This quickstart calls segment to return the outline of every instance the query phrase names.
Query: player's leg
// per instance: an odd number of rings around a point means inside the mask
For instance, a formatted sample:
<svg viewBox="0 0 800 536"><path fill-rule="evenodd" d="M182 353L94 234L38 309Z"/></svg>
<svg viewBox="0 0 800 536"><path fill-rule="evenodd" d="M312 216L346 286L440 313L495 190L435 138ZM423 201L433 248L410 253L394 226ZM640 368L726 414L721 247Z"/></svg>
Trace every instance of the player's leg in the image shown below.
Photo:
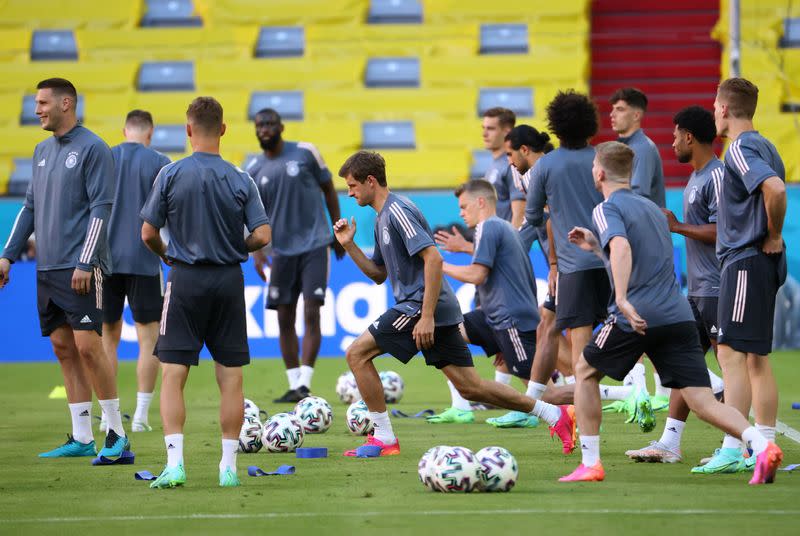
<svg viewBox="0 0 800 536"><path fill-rule="evenodd" d="M304 300L304 334L302 344L302 355L299 369L300 375L297 388L302 396L309 396L315 364L321 343L320 307L324 304L330 265L330 251L328 247L322 247L300 256L300 278Z"/></svg>
<svg viewBox="0 0 800 536"><path fill-rule="evenodd" d="M73 338L72 329L67 325L62 324L51 332L49 336L54 352L57 356L63 377L72 424L72 432L65 444L51 451L40 453L39 457L55 457L96 456L96 451L91 424L92 394L91 385L88 379Z"/></svg>
<svg viewBox="0 0 800 536"><path fill-rule="evenodd" d="M113 373L116 378L118 371L118 356L117 352L119 343L121 339L122 324L121 320L112 323L106 322L104 319L102 330L102 340L104 351L109 360Z"/></svg>
<svg viewBox="0 0 800 536"><path fill-rule="evenodd" d="M189 365L176 362L163 362L161 366L162 374L162 380L160 394L160 411L164 435L164 439L167 456L167 462L165 468L156 480L150 484L150 488L169 488L183 485L186 481L183 452L184 442L184 436L183 432L186 416L186 411L183 393L190 369ZM185 361L177 352L169 356L165 351L160 353L160 359L165 359L171 361Z"/></svg>
<svg viewBox="0 0 800 536"><path fill-rule="evenodd" d="M242 386L242 368L238 366L227 367L219 363L215 363L216 378L220 391L220 423L222 431L222 456L219 464L220 478L220 485L224 487L234 487L240 484L236 471L236 457L238 446L239 433L242 425L244 401Z"/></svg>
<svg viewBox="0 0 800 536"><path fill-rule="evenodd" d="M153 427L149 426L149 408L152 401L160 365L157 357L153 353L158 337L159 327L159 322L140 323L136 321L135 325L139 347L139 353L137 361L137 403L131 426L133 432L151 431Z"/></svg>
<svg viewBox="0 0 800 536"><path fill-rule="evenodd" d="M778 400L778 389L768 356L764 355L749 354L747 358L748 374L750 378L752 393L752 404L756 426L768 440L775 441Z"/></svg>
<svg viewBox="0 0 800 536"><path fill-rule="evenodd" d="M267 295L266 307L277 311L279 331L279 345L286 370L289 387L286 393L273 401L277 403L297 403L301 398L296 391L299 384L300 375L299 352L299 342L296 330L296 315L297 305L301 289L300 285L299 262L300 256L290 256L274 255Z"/></svg>

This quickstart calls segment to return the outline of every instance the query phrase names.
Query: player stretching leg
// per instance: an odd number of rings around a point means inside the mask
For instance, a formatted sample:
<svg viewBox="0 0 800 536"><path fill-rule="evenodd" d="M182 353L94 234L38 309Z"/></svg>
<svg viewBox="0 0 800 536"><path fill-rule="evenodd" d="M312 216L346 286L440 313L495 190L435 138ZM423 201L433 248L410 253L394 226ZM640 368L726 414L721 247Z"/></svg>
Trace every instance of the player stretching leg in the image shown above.
<svg viewBox="0 0 800 536"><path fill-rule="evenodd" d="M441 256L436 247L428 224L418 209L408 200L390 192L387 185L384 159L377 153L359 151L350 157L342 166L338 174L346 180L349 195L361 206L371 206L378 214L375 226L375 250L371 260L352 242L356 229L355 218L349 222L341 218L334 225L335 236L365 275L379 284L390 278L397 304L379 318L348 347L346 358L375 425L375 433L366 444L380 446L382 455L399 454L400 448L387 414L381 383L373 362L375 357L387 352L406 364L417 352L422 351L427 364L439 368L465 398L532 414L546 420L562 441L564 453L572 452L574 428L571 406L560 407L524 396L508 386L480 378L472 365L472 358L459 330L462 319L459 305L451 288L443 278ZM356 455L353 450L345 452L348 457Z"/></svg>
<svg viewBox="0 0 800 536"><path fill-rule="evenodd" d="M758 88L746 79L732 78L720 84L714 106L714 115L718 135L727 137L731 142L724 158L724 174L719 185L717 252L721 265L718 318L718 357L725 385L725 402L747 416L752 404L756 425L768 439L774 440L778 402L778 392L768 356L772 348L775 297L787 274L787 263L782 231L786 209L785 167L773 144L754 130L753 121L758 99ZM735 472L748 467L743 458L743 446L737 437L727 434L720 449L705 466L695 468L692 472ZM758 475L758 460L755 469Z"/></svg>
<svg viewBox="0 0 800 536"><path fill-rule="evenodd" d="M150 488L168 488L183 485L186 481L183 459L184 428L186 413L183 391L191 366L197 366L199 352L205 343L214 359L216 378L220 393L220 425L222 429L222 454L219 466L219 486L234 487L240 485L236 470L236 456L243 416L242 367L251 361L247 341L243 275L240 264L248 259L248 252L264 247L271 240L271 229L256 186L249 175L221 158L219 154L220 138L225 132L222 106L212 97L197 97L187 109L187 131L194 154L162 168L142 210L142 239L153 252L171 265L155 353L162 364L161 413L168 464ZM166 226L170 229L170 241L168 247L162 241L158 230ZM245 227L251 232L245 239L243 231Z"/></svg>
<svg viewBox="0 0 800 536"><path fill-rule="evenodd" d="M116 374L117 368L117 350L121 337L124 302L127 296L132 313L139 345L137 368L137 403L131 427L132 432L150 431L148 413L158 375L159 360L152 354L157 340L164 293L160 259L147 249L141 239L142 222L139 213L161 168L171 161L165 156L149 147L154 127L151 113L141 110L134 110L128 113L123 131L126 141L112 148L115 167L116 191L109 226L109 239L113 273L104 281L103 312L103 343Z"/></svg>
<svg viewBox="0 0 800 536"><path fill-rule="evenodd" d="M569 235L570 241L585 250L607 259L616 300L608 306L609 316L605 324L582 353L577 368L576 406L581 435L582 462L574 472L559 480L563 482L603 480L605 475L599 452L599 429L602 416L598 383L606 374L620 381L644 352L648 355L666 386L681 392L688 406L703 420L748 443L758 461L751 484L771 483L782 459L782 452L736 410L717 401L713 395L691 308L681 293L674 273L671 237L663 212L652 202L630 190L633 150L619 142L607 142L597 146L592 175L605 200L593 210L593 226L597 231L599 239L587 228L574 228Z"/></svg>
<svg viewBox="0 0 800 536"><path fill-rule="evenodd" d="M44 130L53 132L53 136L38 144L34 152L33 176L25 200L0 259L0 288L8 283L10 264L18 258L32 232L37 236L37 303L42 334L49 337L63 374L74 431L65 444L39 456L51 457L94 456L96 452L91 425L92 389L97 396L101 407L108 417L108 430L104 447L99 454L108 459L118 458L130 447L122 425L115 374L101 344L103 276L110 271L107 238L107 227L113 199L113 160L110 149L99 137L79 124L76 116L77 94L75 87L66 79L52 78L37 84L36 113Z"/></svg>

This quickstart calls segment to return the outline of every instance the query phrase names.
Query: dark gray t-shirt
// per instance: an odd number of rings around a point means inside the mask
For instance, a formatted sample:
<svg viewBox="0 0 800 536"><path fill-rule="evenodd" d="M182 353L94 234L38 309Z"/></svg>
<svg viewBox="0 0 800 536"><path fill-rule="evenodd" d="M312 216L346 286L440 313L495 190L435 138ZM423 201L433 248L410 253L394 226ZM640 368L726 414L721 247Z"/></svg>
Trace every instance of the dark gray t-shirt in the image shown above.
<svg viewBox="0 0 800 536"><path fill-rule="evenodd" d="M717 222L717 213L718 199L717 186L723 175L723 164L716 158L712 158L708 164L700 170L692 173L683 194L683 205L685 222L692 225L705 225ZM695 297L716 297L719 293L720 275L719 262L716 256L716 245L707 243L686 237L685 241L687 256L688 295Z"/></svg>
<svg viewBox="0 0 800 536"><path fill-rule="evenodd" d="M141 239L142 220L139 214L161 168L170 162L168 157L139 143L125 142L110 149L114 159L116 185L115 196L108 229L109 242L114 273L153 276L158 275L161 266L160 259L147 248Z"/></svg>
<svg viewBox="0 0 800 536"><path fill-rule="evenodd" d="M279 255L290 256L299 255L331 244L333 239L331 225L326 212L320 185L331 181L331 174L317 149L310 143L285 141L281 154L271 159L264 154L259 155L246 164L245 169L253 178L256 183L274 231L273 250Z"/></svg>
<svg viewBox="0 0 800 536"><path fill-rule="evenodd" d="M488 324L494 329L506 329L514 327L521 331L535 331L540 320L537 308L536 283L529 258L524 249L518 232L507 222L494 216L478 224L475 231L475 244L472 262L488 267L490 271L485 281L476 287Z"/></svg>
<svg viewBox="0 0 800 536"><path fill-rule="evenodd" d="M511 201L520 200L525 200L524 194L514 185L513 166L511 166L505 153L494 159L484 178L494 186L497 194L497 216L506 221L512 221Z"/></svg>
<svg viewBox="0 0 800 536"><path fill-rule="evenodd" d="M532 169L526 208L526 221L534 226L542 226L545 221L544 206L548 206L558 259L558 272L563 273L570 273L592 269L603 268L603 262L593 254L582 250L569 242L567 235L575 226L590 227L592 218L592 211L596 205L602 201L602 196L595 188L592 173L592 168L595 152L593 147L589 146L578 150L559 148L541 157Z"/></svg>
<svg viewBox="0 0 800 536"><path fill-rule="evenodd" d="M548 256L549 246L547 234L546 223L549 218L549 213L544 212L544 222L540 225L536 227L531 226L525 219L519 230L523 245L527 252L532 246L534 241L538 240L546 261L548 261ZM528 194L531 174L531 168L523 174L519 173L512 164L511 168L515 186L526 198Z"/></svg>
<svg viewBox="0 0 800 536"><path fill-rule="evenodd" d="M749 131L741 134L729 147L724 158L725 171L719 192L717 247L717 255L721 264L756 255L767 233L767 217L760 186L768 178L776 176L785 181L785 170L784 165L774 145L756 131Z"/></svg>
<svg viewBox="0 0 800 536"><path fill-rule="evenodd" d="M375 247L372 259L377 265L385 266L393 291L396 303L392 308L410 317L416 315L421 309L424 292L424 260L417 254L430 246L435 246L431 230L425 218L416 206L407 198L390 193L375 222ZM435 325L440 326L460 324L463 320L459 304L452 289L446 279L443 279L434 317Z"/></svg>
<svg viewBox="0 0 800 536"><path fill-rule="evenodd" d="M633 191L651 200L662 208L666 206L663 167L661 157L657 147L653 141L644 134L643 130L639 129L629 137L621 137L617 140L626 144L634 151L634 158L631 185Z"/></svg>
<svg viewBox="0 0 800 536"><path fill-rule="evenodd" d="M235 166L225 161L218 154L196 153L162 168L140 214L143 220L158 228L168 225L170 234L167 257L188 264L232 265L246 261L249 255L245 245L244 227L251 231L269 222L255 184L250 176Z"/></svg>
<svg viewBox="0 0 800 536"><path fill-rule="evenodd" d="M681 293L674 270L671 236L666 219L659 207L649 200L626 189L620 189L611 194L607 200L596 207L593 212L593 227L606 254L610 281L613 288L613 279L610 266L610 243L613 237L624 237L631 245L632 268L628 285L627 298L650 328L684 322L693 321L694 317L687 300ZM623 330L632 331L630 324L617 307L613 294L608 310Z"/></svg>
<svg viewBox="0 0 800 536"><path fill-rule="evenodd" d="M106 231L107 215L99 216L96 209L110 210L114 197L113 161L110 149L99 137L80 124L61 137L52 136L37 145L33 155L33 175L27 191L22 212L28 213L24 219L21 213L19 218L29 221L32 214L33 228L25 230L26 237L16 236L17 226L10 237L2 256L15 261L31 230L35 232L37 241L37 270L42 271L99 266L105 274L111 272L111 264Z"/></svg>

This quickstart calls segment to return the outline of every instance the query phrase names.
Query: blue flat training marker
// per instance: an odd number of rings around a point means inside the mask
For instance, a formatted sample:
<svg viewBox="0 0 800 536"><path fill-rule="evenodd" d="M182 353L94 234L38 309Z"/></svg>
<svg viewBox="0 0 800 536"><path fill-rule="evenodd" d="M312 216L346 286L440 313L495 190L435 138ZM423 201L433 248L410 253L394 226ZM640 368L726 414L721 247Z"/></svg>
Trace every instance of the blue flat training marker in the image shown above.
<svg viewBox="0 0 800 536"><path fill-rule="evenodd" d="M800 467L800 464L792 464L785 467L783 467L779 469L781 471L785 471L790 472Z"/></svg>
<svg viewBox="0 0 800 536"><path fill-rule="evenodd" d="M139 472L135 473L135 480L147 481L151 481L156 479L157 477L150 472L151 471L144 470Z"/></svg>
<svg viewBox="0 0 800 536"><path fill-rule="evenodd" d="M436 414L433 409L427 409L420 411L413 415L410 415L398 409L392 409L390 414L394 417L399 418L422 418Z"/></svg>
<svg viewBox="0 0 800 536"><path fill-rule="evenodd" d="M325 447L302 447L296 449L296 458L328 458L328 449Z"/></svg>
<svg viewBox="0 0 800 536"><path fill-rule="evenodd" d="M248 475L252 477L266 476L281 475L290 475L295 474L296 470L295 466L287 465L281 465L275 471L271 472L265 472L260 468L256 466L248 466Z"/></svg>
<svg viewBox="0 0 800 536"><path fill-rule="evenodd" d="M800 410L800 402L793 402L792 405L792 409L796 410Z"/></svg>
<svg viewBox="0 0 800 536"><path fill-rule="evenodd" d="M381 453L381 447L376 445L364 445L356 448L356 458L366 458L379 457Z"/></svg>
<svg viewBox="0 0 800 536"><path fill-rule="evenodd" d="M131 451L123 451L122 455L116 459L110 458L103 456L99 456L92 461L92 466L109 465L130 465L134 464L135 460L135 454Z"/></svg>

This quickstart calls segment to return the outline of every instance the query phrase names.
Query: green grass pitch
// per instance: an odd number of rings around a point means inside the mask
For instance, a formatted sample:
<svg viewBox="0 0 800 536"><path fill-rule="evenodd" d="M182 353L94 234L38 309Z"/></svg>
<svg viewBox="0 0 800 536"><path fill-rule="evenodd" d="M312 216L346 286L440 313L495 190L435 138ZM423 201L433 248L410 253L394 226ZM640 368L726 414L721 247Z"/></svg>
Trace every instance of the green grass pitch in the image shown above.
<svg viewBox="0 0 800 536"><path fill-rule="evenodd" d="M217 412L218 397L210 363L205 361L191 373L186 392L188 413L185 458L188 481L183 489L156 491L132 477L137 470L159 472L165 460L157 400L150 412L154 432L131 434L136 466L92 467L88 458L44 460L35 455L62 442L69 429L65 401L46 399L51 387L63 383L56 363L0 365L0 399L4 408L0 428L0 534L240 534L253 531L265 534L533 534L691 534L700 533L733 534L749 529L769 535L800 534L800 472L780 472L774 486L749 487L746 474L706 476L688 474L691 465L720 445L721 433L691 417L684 436L684 463L673 465L636 464L623 457L626 449L640 447L660 435L665 414L659 413L656 431L644 435L617 413L604 418L601 450L607 474L605 483L565 484L555 481L578 465L581 455L562 456L559 442L551 440L545 425L533 430L496 430L482 421L501 412L479 412L473 425L430 425L421 420L393 419L393 424L402 444L402 456L382 459L347 459L340 452L362 442L344 429L345 408L334 393L335 379L347 367L342 359L320 359L314 379L314 392L332 402L335 424L325 435L306 435L305 446L328 446L330 458L298 461L293 454L238 454L241 488L220 490L216 482L220 447ZM426 491L418 481L416 465L424 450L438 444L463 445L474 450L494 444L509 448L521 466L518 484L509 494L437 494ZM396 407L411 412L450 405L443 376L416 359L408 367L386 357L377 361L379 369L399 371L406 383L405 397ZM245 370L245 395L271 414L292 408L269 403L286 389L281 360L257 360ZM800 400L800 352L775 353L773 361L780 388L780 421L800 429L800 411L791 409L791 402ZM124 361L119 369L123 410L132 413L135 399L135 364ZM271 470L284 463L297 466L296 475L252 478L245 475L248 464ZM800 463L800 445L780 435L778 442L785 452L784 464ZM492 377L490 361L477 357L476 363L483 377Z"/></svg>

